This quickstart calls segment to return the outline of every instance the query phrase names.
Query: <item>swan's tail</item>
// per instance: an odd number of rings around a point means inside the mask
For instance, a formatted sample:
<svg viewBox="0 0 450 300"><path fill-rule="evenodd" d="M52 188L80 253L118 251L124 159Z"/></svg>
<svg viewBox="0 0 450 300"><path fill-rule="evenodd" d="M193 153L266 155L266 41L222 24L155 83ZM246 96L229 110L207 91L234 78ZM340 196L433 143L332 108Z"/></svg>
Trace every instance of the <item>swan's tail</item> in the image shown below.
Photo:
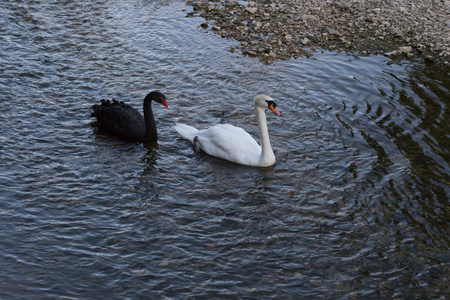
<svg viewBox="0 0 450 300"><path fill-rule="evenodd" d="M188 140L192 143L193 143L193 140L198 133L198 129L188 125L179 123L176 123L174 126L175 130L184 138Z"/></svg>

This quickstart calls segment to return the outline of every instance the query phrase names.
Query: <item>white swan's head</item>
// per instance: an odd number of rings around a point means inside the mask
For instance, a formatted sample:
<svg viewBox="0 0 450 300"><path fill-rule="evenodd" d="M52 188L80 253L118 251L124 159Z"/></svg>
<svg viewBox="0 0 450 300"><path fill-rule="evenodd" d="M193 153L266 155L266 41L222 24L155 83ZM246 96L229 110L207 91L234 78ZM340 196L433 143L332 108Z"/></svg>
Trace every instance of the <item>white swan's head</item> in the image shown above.
<svg viewBox="0 0 450 300"><path fill-rule="evenodd" d="M264 94L260 94L262 95L259 95L254 98L254 102L255 108L269 109L279 116L280 114L276 107L277 107L276 103L274 101L270 96Z"/></svg>

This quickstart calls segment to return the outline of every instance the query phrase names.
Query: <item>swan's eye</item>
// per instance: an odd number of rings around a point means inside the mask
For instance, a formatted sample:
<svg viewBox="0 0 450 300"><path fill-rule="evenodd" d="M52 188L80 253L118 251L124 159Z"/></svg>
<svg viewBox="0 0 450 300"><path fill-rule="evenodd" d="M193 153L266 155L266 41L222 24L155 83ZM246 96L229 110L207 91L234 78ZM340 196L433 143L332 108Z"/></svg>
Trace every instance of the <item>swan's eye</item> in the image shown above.
<svg viewBox="0 0 450 300"><path fill-rule="evenodd" d="M266 100L267 103L269 107L270 107L272 104L275 109L277 106L275 102L273 101L268 101Z"/></svg>

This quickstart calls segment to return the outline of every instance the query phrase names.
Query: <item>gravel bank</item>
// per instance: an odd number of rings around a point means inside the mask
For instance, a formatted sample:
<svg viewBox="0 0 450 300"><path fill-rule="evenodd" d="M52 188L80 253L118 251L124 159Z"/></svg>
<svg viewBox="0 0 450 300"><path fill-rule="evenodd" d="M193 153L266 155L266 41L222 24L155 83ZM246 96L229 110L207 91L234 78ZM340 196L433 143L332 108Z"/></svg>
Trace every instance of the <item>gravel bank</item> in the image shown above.
<svg viewBox="0 0 450 300"><path fill-rule="evenodd" d="M354 0L268 0L238 1L220 0L216 1L200 0L187 0L194 10L188 16L201 16L208 21L200 25L205 29L214 31L224 37L234 39L240 42L239 48L245 55L256 56L268 63L278 59L287 59L300 56L311 56L317 47L333 50L355 52L363 55L374 54L383 54L393 58L422 57L429 61L438 61L448 65L450 56L450 0L370 0L366 1Z"/></svg>

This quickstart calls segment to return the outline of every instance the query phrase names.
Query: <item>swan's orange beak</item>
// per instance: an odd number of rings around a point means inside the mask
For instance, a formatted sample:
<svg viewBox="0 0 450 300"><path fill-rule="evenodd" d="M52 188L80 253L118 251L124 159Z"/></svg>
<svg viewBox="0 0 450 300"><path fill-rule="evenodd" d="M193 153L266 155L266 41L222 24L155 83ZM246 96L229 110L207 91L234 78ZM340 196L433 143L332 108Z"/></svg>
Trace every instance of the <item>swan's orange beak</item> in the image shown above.
<svg viewBox="0 0 450 300"><path fill-rule="evenodd" d="M278 111L276 107L275 108L273 103L269 105L269 109L275 113L276 115L280 116L280 112Z"/></svg>
<svg viewBox="0 0 450 300"><path fill-rule="evenodd" d="M162 104L169 109L170 109L170 108L166 100L167 99L163 99L163 103Z"/></svg>

